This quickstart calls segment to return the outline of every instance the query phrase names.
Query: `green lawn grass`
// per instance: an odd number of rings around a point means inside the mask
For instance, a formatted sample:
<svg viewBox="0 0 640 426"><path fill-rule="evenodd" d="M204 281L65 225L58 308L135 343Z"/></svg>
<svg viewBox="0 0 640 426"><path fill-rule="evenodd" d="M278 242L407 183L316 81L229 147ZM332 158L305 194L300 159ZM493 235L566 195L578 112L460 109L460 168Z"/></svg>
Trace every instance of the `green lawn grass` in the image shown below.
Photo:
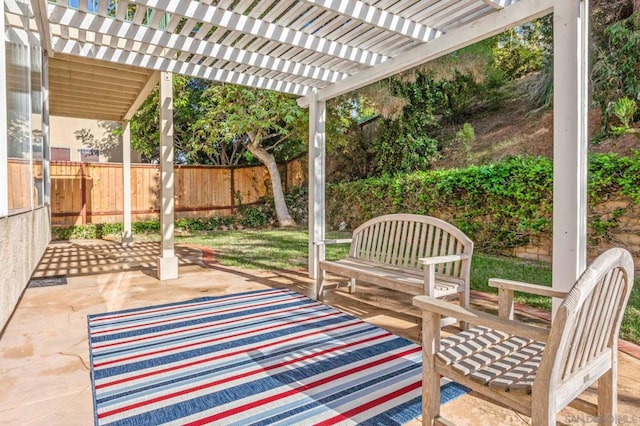
<svg viewBox="0 0 640 426"><path fill-rule="evenodd" d="M223 265L252 269L305 269L307 265L308 235L307 230L295 229L284 230L254 230L211 232L176 237L176 242L196 244L213 248L216 252L218 261ZM473 257L471 269L471 286L473 290L497 294L496 289L488 287L488 279L495 277L545 285L551 285L551 268L549 264L524 260L515 258L491 256L476 252ZM640 344L640 279L637 279L625 314L620 337ZM551 309L550 298L517 293L516 301L544 309ZM348 244L328 245L326 257L330 259L338 259L346 255L349 248ZM351 237L349 233L330 232L326 238L344 238Z"/></svg>

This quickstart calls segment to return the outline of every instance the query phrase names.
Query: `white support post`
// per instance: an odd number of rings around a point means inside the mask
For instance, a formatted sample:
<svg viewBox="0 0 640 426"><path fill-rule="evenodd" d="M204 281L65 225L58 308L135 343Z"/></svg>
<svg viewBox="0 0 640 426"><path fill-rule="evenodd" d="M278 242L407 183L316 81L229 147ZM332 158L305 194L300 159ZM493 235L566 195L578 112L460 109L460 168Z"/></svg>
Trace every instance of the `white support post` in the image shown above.
<svg viewBox="0 0 640 426"><path fill-rule="evenodd" d="M317 92L314 91L310 96L309 111L309 146L308 165L309 171L308 175L309 195L309 239L308 268L310 277L315 279L318 275L318 260L324 260L325 245L316 246L314 242L324 240L325 236L325 141L326 101L316 101Z"/></svg>
<svg viewBox="0 0 640 426"><path fill-rule="evenodd" d="M588 0L560 0L555 2L554 15L554 175L553 202L553 252L552 281L554 289L565 291L569 289L586 268L587 169L588 155L588 112L589 98L588 94L589 68L588 40L589 34L589 7ZM560 303L560 299L553 299L553 312L555 313Z"/></svg>
<svg viewBox="0 0 640 426"><path fill-rule="evenodd" d="M132 230L132 199L131 195L132 191L131 184L131 152L130 129L130 121L124 120L122 123L123 131L122 135L123 179L123 233L121 242L123 247L128 247L134 245L134 240Z"/></svg>
<svg viewBox="0 0 640 426"><path fill-rule="evenodd" d="M49 103L49 88L48 63L49 57L45 50L43 54L42 67L42 132L43 154L43 181L44 203L46 205L51 205L51 188L50 165L50 126Z"/></svg>
<svg viewBox="0 0 640 426"><path fill-rule="evenodd" d="M6 73L5 50L4 42L0 47L0 218L8 215L8 151L7 128L7 112ZM4 1L0 1L0 35L4 36L5 32L4 5Z"/></svg>
<svg viewBox="0 0 640 426"><path fill-rule="evenodd" d="M157 260L158 276L160 280L178 279L178 261L175 256L174 247L174 181L173 160L174 156L173 141L173 100L172 73L162 72L160 78L160 159L161 181L161 209L160 214L161 234L161 253Z"/></svg>

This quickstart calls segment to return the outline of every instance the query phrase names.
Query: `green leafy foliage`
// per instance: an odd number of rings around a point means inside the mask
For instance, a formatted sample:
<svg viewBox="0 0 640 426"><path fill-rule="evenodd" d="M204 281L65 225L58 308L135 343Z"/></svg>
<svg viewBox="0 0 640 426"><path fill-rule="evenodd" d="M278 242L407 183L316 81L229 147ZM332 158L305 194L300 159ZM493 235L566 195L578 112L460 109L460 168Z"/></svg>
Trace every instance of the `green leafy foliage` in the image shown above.
<svg viewBox="0 0 640 426"><path fill-rule="evenodd" d="M501 253L508 249L533 243L550 234L551 230L553 164L549 159L518 156L494 164L455 169L417 172L391 177L372 178L329 185L327 189L327 211L328 223L335 228L343 221L354 227L375 216L398 212L434 215L454 224L472 238L479 250L491 253ZM613 154L596 154L590 159L588 194L591 203L597 203L615 195L626 197L640 205L640 153L630 157L623 157ZM624 212L619 211L611 217L592 216L590 225L591 239L607 238L618 226L617 217Z"/></svg>
<svg viewBox="0 0 640 426"><path fill-rule="evenodd" d="M613 105L613 111L615 115L626 128L628 128L632 121L637 111L637 105L635 101L626 97L624 97L617 100Z"/></svg>
<svg viewBox="0 0 640 426"><path fill-rule="evenodd" d="M471 159L471 155L472 145L475 140L475 131L473 127L470 123L464 123L460 130L457 132L455 137L456 141L462 145L466 156L468 161Z"/></svg>
<svg viewBox="0 0 640 426"><path fill-rule="evenodd" d="M622 125L618 126L611 125L611 133L616 136L621 135L630 131L630 126L637 112L637 105L635 101L626 97L620 98L611 105L611 109Z"/></svg>
<svg viewBox="0 0 640 426"><path fill-rule="evenodd" d="M551 42L550 41L551 21L547 18L543 18L506 31L501 36L498 44L493 50L493 60L496 67L504 72L508 78L516 79L541 69L543 65L545 56L549 51Z"/></svg>
<svg viewBox="0 0 640 426"><path fill-rule="evenodd" d="M616 22L607 27L597 39L596 54L596 60L593 67L594 99L600 106L603 112L603 126L609 124L613 111L609 106L614 104L619 99L625 97L636 101L640 101L640 45L640 11L627 18Z"/></svg>

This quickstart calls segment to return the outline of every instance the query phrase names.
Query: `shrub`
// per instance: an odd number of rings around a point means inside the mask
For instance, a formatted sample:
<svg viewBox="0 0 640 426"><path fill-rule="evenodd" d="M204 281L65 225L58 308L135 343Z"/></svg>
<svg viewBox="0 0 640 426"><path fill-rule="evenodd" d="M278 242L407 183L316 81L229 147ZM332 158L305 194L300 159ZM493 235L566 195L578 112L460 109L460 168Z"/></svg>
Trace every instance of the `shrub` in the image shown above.
<svg viewBox="0 0 640 426"><path fill-rule="evenodd" d="M622 124L622 126L611 126L612 133L615 135L620 135L627 132L630 128L630 124L632 123L637 110L637 105L635 101L626 97L618 99L611 107L614 114Z"/></svg>
<svg viewBox="0 0 640 426"><path fill-rule="evenodd" d="M335 229L344 220L352 229L367 220L380 215L399 212L434 215L454 224L472 238L481 251L499 253L511 248L528 244L551 234L553 190L553 164L548 158L514 157L495 164L456 169L419 172L393 177L372 178L359 181L327 185L327 224ZM588 193L591 203L597 203L615 194L628 197L640 206L640 152L631 157L621 157L614 154L596 154L590 159ZM599 238L615 229L617 221L595 215L591 219L590 229L593 237Z"/></svg>
<svg viewBox="0 0 640 426"><path fill-rule="evenodd" d="M470 123L464 123L461 129L457 132L455 137L456 141L462 144L467 160L468 162L471 158L472 145L475 140L475 133L474 129Z"/></svg>
<svg viewBox="0 0 640 426"><path fill-rule="evenodd" d="M632 100L640 101L640 54L640 12L637 12L628 18L614 23L606 28L601 35L596 51L593 69L594 100L599 104L603 112L603 126L609 124L613 111L608 107L622 97L626 97Z"/></svg>

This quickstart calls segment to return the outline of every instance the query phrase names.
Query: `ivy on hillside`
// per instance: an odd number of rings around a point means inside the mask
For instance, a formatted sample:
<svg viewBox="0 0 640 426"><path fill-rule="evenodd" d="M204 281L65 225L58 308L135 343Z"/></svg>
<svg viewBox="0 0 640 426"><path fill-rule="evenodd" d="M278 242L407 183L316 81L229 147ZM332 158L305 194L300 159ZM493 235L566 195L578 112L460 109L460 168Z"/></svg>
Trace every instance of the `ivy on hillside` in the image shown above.
<svg viewBox="0 0 640 426"><path fill-rule="evenodd" d="M478 248L486 252L497 252L535 242L551 235L553 191L553 164L548 158L519 156L495 164L455 169L417 172L393 177L371 178L358 181L329 185L327 189L327 211L330 224L334 226L343 221L352 228L369 219L384 214L400 212L433 215L453 223L474 240ZM590 158L588 192L591 203L600 202L614 195L627 196L640 206L640 153L630 157L621 157L614 154L599 154ZM598 217L593 217L591 227L594 233L602 233L603 227L598 222ZM605 231L609 231L616 225L608 223Z"/></svg>

